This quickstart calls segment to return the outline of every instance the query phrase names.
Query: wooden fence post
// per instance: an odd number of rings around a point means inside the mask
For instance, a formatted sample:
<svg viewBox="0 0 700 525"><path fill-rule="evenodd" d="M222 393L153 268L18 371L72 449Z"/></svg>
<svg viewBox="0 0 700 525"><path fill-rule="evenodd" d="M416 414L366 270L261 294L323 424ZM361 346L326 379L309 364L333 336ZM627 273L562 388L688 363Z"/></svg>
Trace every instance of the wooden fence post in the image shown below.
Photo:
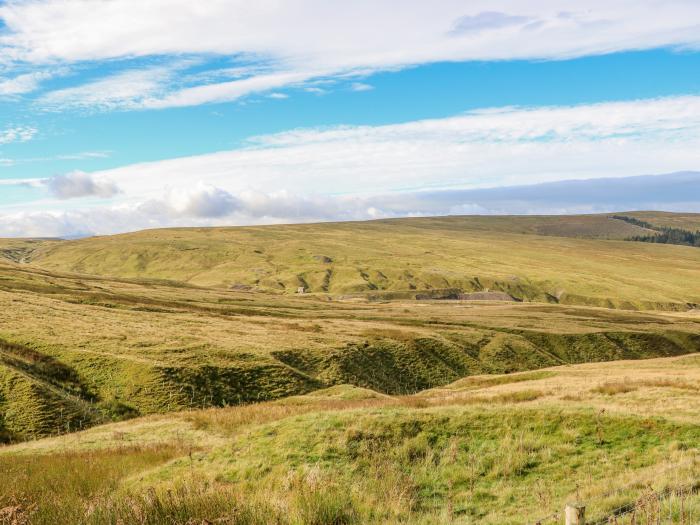
<svg viewBox="0 0 700 525"><path fill-rule="evenodd" d="M565 525L585 525L585 505L578 503L574 503L570 504L567 504L565 508Z"/></svg>

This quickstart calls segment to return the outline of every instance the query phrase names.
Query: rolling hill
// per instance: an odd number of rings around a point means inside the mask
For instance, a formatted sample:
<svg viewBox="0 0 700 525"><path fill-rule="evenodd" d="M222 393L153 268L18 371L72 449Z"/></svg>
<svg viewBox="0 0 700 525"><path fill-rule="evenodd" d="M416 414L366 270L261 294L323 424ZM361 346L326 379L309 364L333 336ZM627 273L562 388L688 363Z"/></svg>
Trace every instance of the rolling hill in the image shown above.
<svg viewBox="0 0 700 525"><path fill-rule="evenodd" d="M503 524L557 517L564 502L575 496L587 500L592 518L605 520L615 508L646 510L649 497L694 486L698 479L698 352L700 348L700 249L626 241L648 229L611 215L564 217L446 217L287 226L157 230L79 240L11 239L0 241L0 442L0 523L186 524L219 522L240 524L461 523ZM691 490L683 500L663 499L676 524L700 512L700 503ZM692 224L693 216L639 213L648 224Z"/></svg>
<svg viewBox="0 0 700 525"><path fill-rule="evenodd" d="M677 355L699 350L700 328L692 309L700 294L700 249L577 237L625 235L639 226L605 216L573 217L457 217L275 227L159 230L77 241L7 240L2 243L5 262L0 264L0 429L5 440L19 440L69 431L136 415L274 399L346 383L391 395L412 393L476 374L514 372L568 363ZM290 294L300 285L312 293ZM598 305L630 309L600 309Z"/></svg>
<svg viewBox="0 0 700 525"><path fill-rule="evenodd" d="M365 222L261 227L152 230L128 234L79 240L26 244L23 249L15 243L5 248L6 257L16 259L19 252L24 261L48 270L125 278L174 280L201 286L295 293L300 286L308 292L336 296L360 294L384 298L426 296L441 297L462 293L489 291L505 292L517 300L636 309L686 309L700 300L700 251L690 247L653 245L623 241L629 237L656 233L608 215L554 217L461 217L398 219ZM672 219L678 224L692 224L693 215L644 214L645 221L665 223Z"/></svg>
<svg viewBox="0 0 700 525"><path fill-rule="evenodd" d="M297 297L204 288L189 285L65 275L8 263L0 268L0 307L5 312L0 322L0 415L6 439L23 439L81 428L115 418L207 406L217 406L284 397L347 382L391 394L409 393L443 384L467 375L525 370L565 363L674 355L695 351L700 343L700 325L695 318L677 315L615 311L593 308L505 302L415 301L374 302L332 301L312 296Z"/></svg>

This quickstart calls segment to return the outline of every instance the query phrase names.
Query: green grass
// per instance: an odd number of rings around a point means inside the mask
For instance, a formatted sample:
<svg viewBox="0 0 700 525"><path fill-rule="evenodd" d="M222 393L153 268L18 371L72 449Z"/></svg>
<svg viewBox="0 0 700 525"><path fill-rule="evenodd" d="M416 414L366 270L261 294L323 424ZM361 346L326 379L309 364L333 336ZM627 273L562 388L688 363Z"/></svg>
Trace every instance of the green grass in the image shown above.
<svg viewBox="0 0 700 525"><path fill-rule="evenodd" d="M565 501L580 497L589 502L590 516L597 519L619 505L634 505L648 484L660 490L698 481L699 356L684 355L700 351L700 319L692 305L700 299L700 253L697 249L620 241L638 226L601 215L572 217L457 217L275 227L163 230L78 241L1 241L0 255L0 441L14 444L0 447L0 523L183 524L214 522L245 524L521 523L561 509ZM486 289L505 292L521 301L454 301L430 299ZM644 221L692 221L693 216L644 215ZM297 285L314 293L295 296ZM683 510L700 507L690 499Z"/></svg>
<svg viewBox="0 0 700 525"><path fill-rule="evenodd" d="M75 434L0 448L0 486L6 487L0 505L37 523L187 524L206 521L242 524L410 523L521 524L560 511L572 498L586 502L589 520L600 519L618 507L640 505L640 512L651 512L648 490L663 491L697 483L700 464L700 402L696 394L700 375L692 357L563 366L543 371L463 381L413 397L391 397L343 384L305 396L254 405L180 413L108 425ZM673 524L688 523L690 512L700 512L699 500L689 497L683 500L683 519L679 498L668 502ZM609 386L618 384L634 387L610 391Z"/></svg>

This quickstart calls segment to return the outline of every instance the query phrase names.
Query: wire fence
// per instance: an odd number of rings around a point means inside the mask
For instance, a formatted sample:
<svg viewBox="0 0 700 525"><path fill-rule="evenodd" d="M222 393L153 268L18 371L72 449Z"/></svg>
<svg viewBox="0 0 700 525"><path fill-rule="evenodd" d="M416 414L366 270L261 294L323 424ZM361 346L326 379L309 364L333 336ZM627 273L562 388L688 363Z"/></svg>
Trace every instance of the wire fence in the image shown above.
<svg viewBox="0 0 700 525"><path fill-rule="evenodd" d="M699 525L700 519L700 481L680 487L670 488L660 491L647 490L633 503L613 509L608 515L601 519L588 522L589 525Z"/></svg>
<svg viewBox="0 0 700 525"><path fill-rule="evenodd" d="M696 481L654 491L650 486L641 489L638 483L619 487L603 495L595 500L614 497L631 490L638 492L638 496L629 502L595 516L590 516L582 525L700 525L700 479ZM562 509L539 519L527 525L547 525L560 524L564 522L565 513ZM686 466L686 464L670 466L656 475Z"/></svg>

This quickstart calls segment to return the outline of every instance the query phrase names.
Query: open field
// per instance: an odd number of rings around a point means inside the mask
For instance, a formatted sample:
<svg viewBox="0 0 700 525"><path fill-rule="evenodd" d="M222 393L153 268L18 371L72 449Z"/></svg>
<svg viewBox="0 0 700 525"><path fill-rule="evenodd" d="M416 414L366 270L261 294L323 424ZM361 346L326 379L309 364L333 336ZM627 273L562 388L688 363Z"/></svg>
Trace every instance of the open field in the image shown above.
<svg viewBox="0 0 700 525"><path fill-rule="evenodd" d="M617 507L633 504L651 489L658 491L696 481L700 468L700 395L700 355L671 358L562 366L534 372L468 378L415 396L389 396L345 385L307 395L254 405L160 415L97 427L83 432L0 448L0 486L6 487L3 503L18 516L31 515L35 523L107 523L177 523L225 518L225 523L530 523L561 510L565 502L577 498L587 504L588 519L598 519ZM700 515L700 502L691 497L683 502L684 523ZM66 473L59 484L51 476L59 469ZM94 469L75 468L88 460Z"/></svg>
<svg viewBox="0 0 700 525"><path fill-rule="evenodd" d="M622 241L630 236L650 234L647 229L604 215L563 217L458 217L403 219L350 223L230 228L156 230L74 241L31 243L20 256L15 244L9 258L21 258L47 270L131 278L166 279L199 285L295 293L300 286L310 292L334 295L367 294L388 297L445 294L445 290L471 292L487 290L506 292L518 300L637 309L685 309L688 303L700 304L700 250L682 246L660 246ZM676 222L696 220L690 215L673 216ZM660 222L671 220L668 214L658 214ZM644 220L657 220L648 213Z"/></svg>

